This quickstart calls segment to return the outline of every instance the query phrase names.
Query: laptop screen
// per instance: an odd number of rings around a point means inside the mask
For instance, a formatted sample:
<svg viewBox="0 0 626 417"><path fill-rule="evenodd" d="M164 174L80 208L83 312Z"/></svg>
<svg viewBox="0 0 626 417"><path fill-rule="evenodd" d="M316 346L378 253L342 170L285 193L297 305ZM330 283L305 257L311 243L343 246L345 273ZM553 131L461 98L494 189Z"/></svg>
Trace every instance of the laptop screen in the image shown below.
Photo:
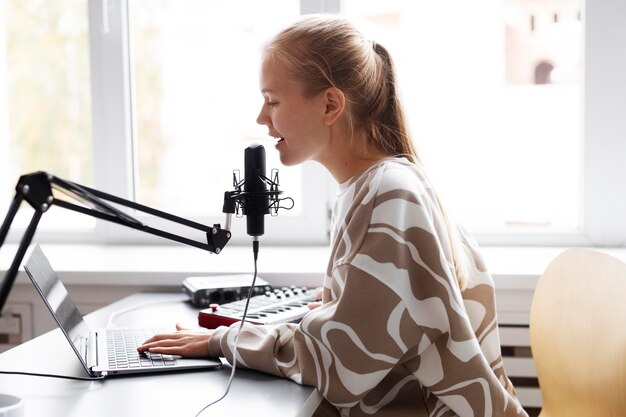
<svg viewBox="0 0 626 417"><path fill-rule="evenodd" d="M35 245L29 259L24 267L28 275L66 337L71 341L72 346L87 369L86 356L86 343L90 333L90 329L74 303L70 298L66 288L60 280L57 274L52 268L48 260L45 256L39 245Z"/></svg>

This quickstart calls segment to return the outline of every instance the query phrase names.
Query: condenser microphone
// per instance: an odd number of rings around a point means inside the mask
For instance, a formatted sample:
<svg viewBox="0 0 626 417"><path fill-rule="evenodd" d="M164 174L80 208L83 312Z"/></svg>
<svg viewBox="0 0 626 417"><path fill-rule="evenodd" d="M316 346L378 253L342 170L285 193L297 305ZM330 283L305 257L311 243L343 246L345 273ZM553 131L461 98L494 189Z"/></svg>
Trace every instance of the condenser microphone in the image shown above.
<svg viewBox="0 0 626 417"><path fill-rule="evenodd" d="M233 182L234 190L225 192L223 210L226 215L226 230L230 230L230 221L233 214L247 216L247 234L253 238L253 248L258 252L259 237L264 234L264 216L268 214L276 215L279 209L291 210L295 204L291 197L279 198L282 193L279 189L278 169L272 169L271 178L266 177L266 163L264 146L257 144L253 144L245 149L244 172L245 178L241 181L238 176L239 170L233 170ZM285 202L291 202L290 206L280 205Z"/></svg>
<svg viewBox="0 0 626 417"><path fill-rule="evenodd" d="M259 144L253 144L245 149L245 155L244 182L243 187L245 196L242 206L242 214L246 216L247 230L247 234L255 238L264 235L264 216L270 213L270 194L268 191L266 173L266 159L264 147Z"/></svg>

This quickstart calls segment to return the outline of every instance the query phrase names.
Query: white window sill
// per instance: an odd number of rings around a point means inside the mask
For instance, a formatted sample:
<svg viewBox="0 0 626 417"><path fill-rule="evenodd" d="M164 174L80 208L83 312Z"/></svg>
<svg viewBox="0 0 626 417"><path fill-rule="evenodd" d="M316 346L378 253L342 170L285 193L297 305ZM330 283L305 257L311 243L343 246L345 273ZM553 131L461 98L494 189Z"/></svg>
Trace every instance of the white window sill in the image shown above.
<svg viewBox="0 0 626 417"><path fill-rule="evenodd" d="M66 284L140 286L179 286L182 280L189 276L231 274L251 274L254 269L251 247L233 246L227 247L218 255L182 246L159 245L149 246L144 245L42 244L42 248ZM283 247L263 246L261 241L258 263L258 274L274 286L299 285L314 287L320 285L326 269L330 248L321 246ZM566 248L560 247L483 247L482 251L498 289L533 289L538 278L553 259ZM0 276L4 277L15 253L17 244L6 244L0 250ZM594 248L621 259L626 262L626 248ZM27 283L28 279L22 271L18 277L18 283Z"/></svg>

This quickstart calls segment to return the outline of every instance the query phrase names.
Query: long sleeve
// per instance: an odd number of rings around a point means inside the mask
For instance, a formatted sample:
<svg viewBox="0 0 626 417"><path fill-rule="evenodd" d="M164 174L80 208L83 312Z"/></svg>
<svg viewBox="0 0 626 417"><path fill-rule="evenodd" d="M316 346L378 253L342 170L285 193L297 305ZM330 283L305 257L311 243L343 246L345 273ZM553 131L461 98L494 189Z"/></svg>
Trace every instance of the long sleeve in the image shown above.
<svg viewBox="0 0 626 417"><path fill-rule="evenodd" d="M495 301L490 276L477 261L474 266L474 279L463 294L456 283L445 227L430 191L408 163L392 163L379 166L343 187L335 213L333 248L324 284L323 306L308 313L301 323L275 326L246 326L238 345L239 360L246 366L290 378L299 383L315 386L326 399L346 415L355 416L375 413L379 415L458 416L524 416L502 367L495 317ZM211 355L224 355L231 361L237 324L218 329L210 339Z"/></svg>

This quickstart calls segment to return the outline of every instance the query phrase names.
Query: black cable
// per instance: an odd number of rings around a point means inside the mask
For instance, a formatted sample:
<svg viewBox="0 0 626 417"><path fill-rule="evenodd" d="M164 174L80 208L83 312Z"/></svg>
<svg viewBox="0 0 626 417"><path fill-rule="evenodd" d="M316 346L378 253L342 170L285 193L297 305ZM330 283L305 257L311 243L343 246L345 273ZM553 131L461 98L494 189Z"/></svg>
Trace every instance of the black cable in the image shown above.
<svg viewBox="0 0 626 417"><path fill-rule="evenodd" d="M259 246L259 242L256 237L253 241L254 267L254 273L252 283L249 289L245 305L242 319L240 322L239 328L236 337L233 352L233 362L230 377L225 391L222 396L203 407L195 416L196 417L200 416L203 412L211 406L217 403L226 397L231 387L237 365L237 348L241 332L246 319L250 300L254 292L254 289L257 276L257 262Z"/></svg>
<svg viewBox="0 0 626 417"><path fill-rule="evenodd" d="M13 371L0 371L0 374L19 375L31 376L44 377L49 377L67 379L74 380L93 381L102 380L106 377L102 376L96 377L79 377L63 375L49 374L35 373L31 372Z"/></svg>
<svg viewBox="0 0 626 417"><path fill-rule="evenodd" d="M255 267L255 280L256 278L256 262L258 257L259 245L259 241L258 239L254 239L253 242L253 252ZM253 284L254 286L254 281Z"/></svg>

